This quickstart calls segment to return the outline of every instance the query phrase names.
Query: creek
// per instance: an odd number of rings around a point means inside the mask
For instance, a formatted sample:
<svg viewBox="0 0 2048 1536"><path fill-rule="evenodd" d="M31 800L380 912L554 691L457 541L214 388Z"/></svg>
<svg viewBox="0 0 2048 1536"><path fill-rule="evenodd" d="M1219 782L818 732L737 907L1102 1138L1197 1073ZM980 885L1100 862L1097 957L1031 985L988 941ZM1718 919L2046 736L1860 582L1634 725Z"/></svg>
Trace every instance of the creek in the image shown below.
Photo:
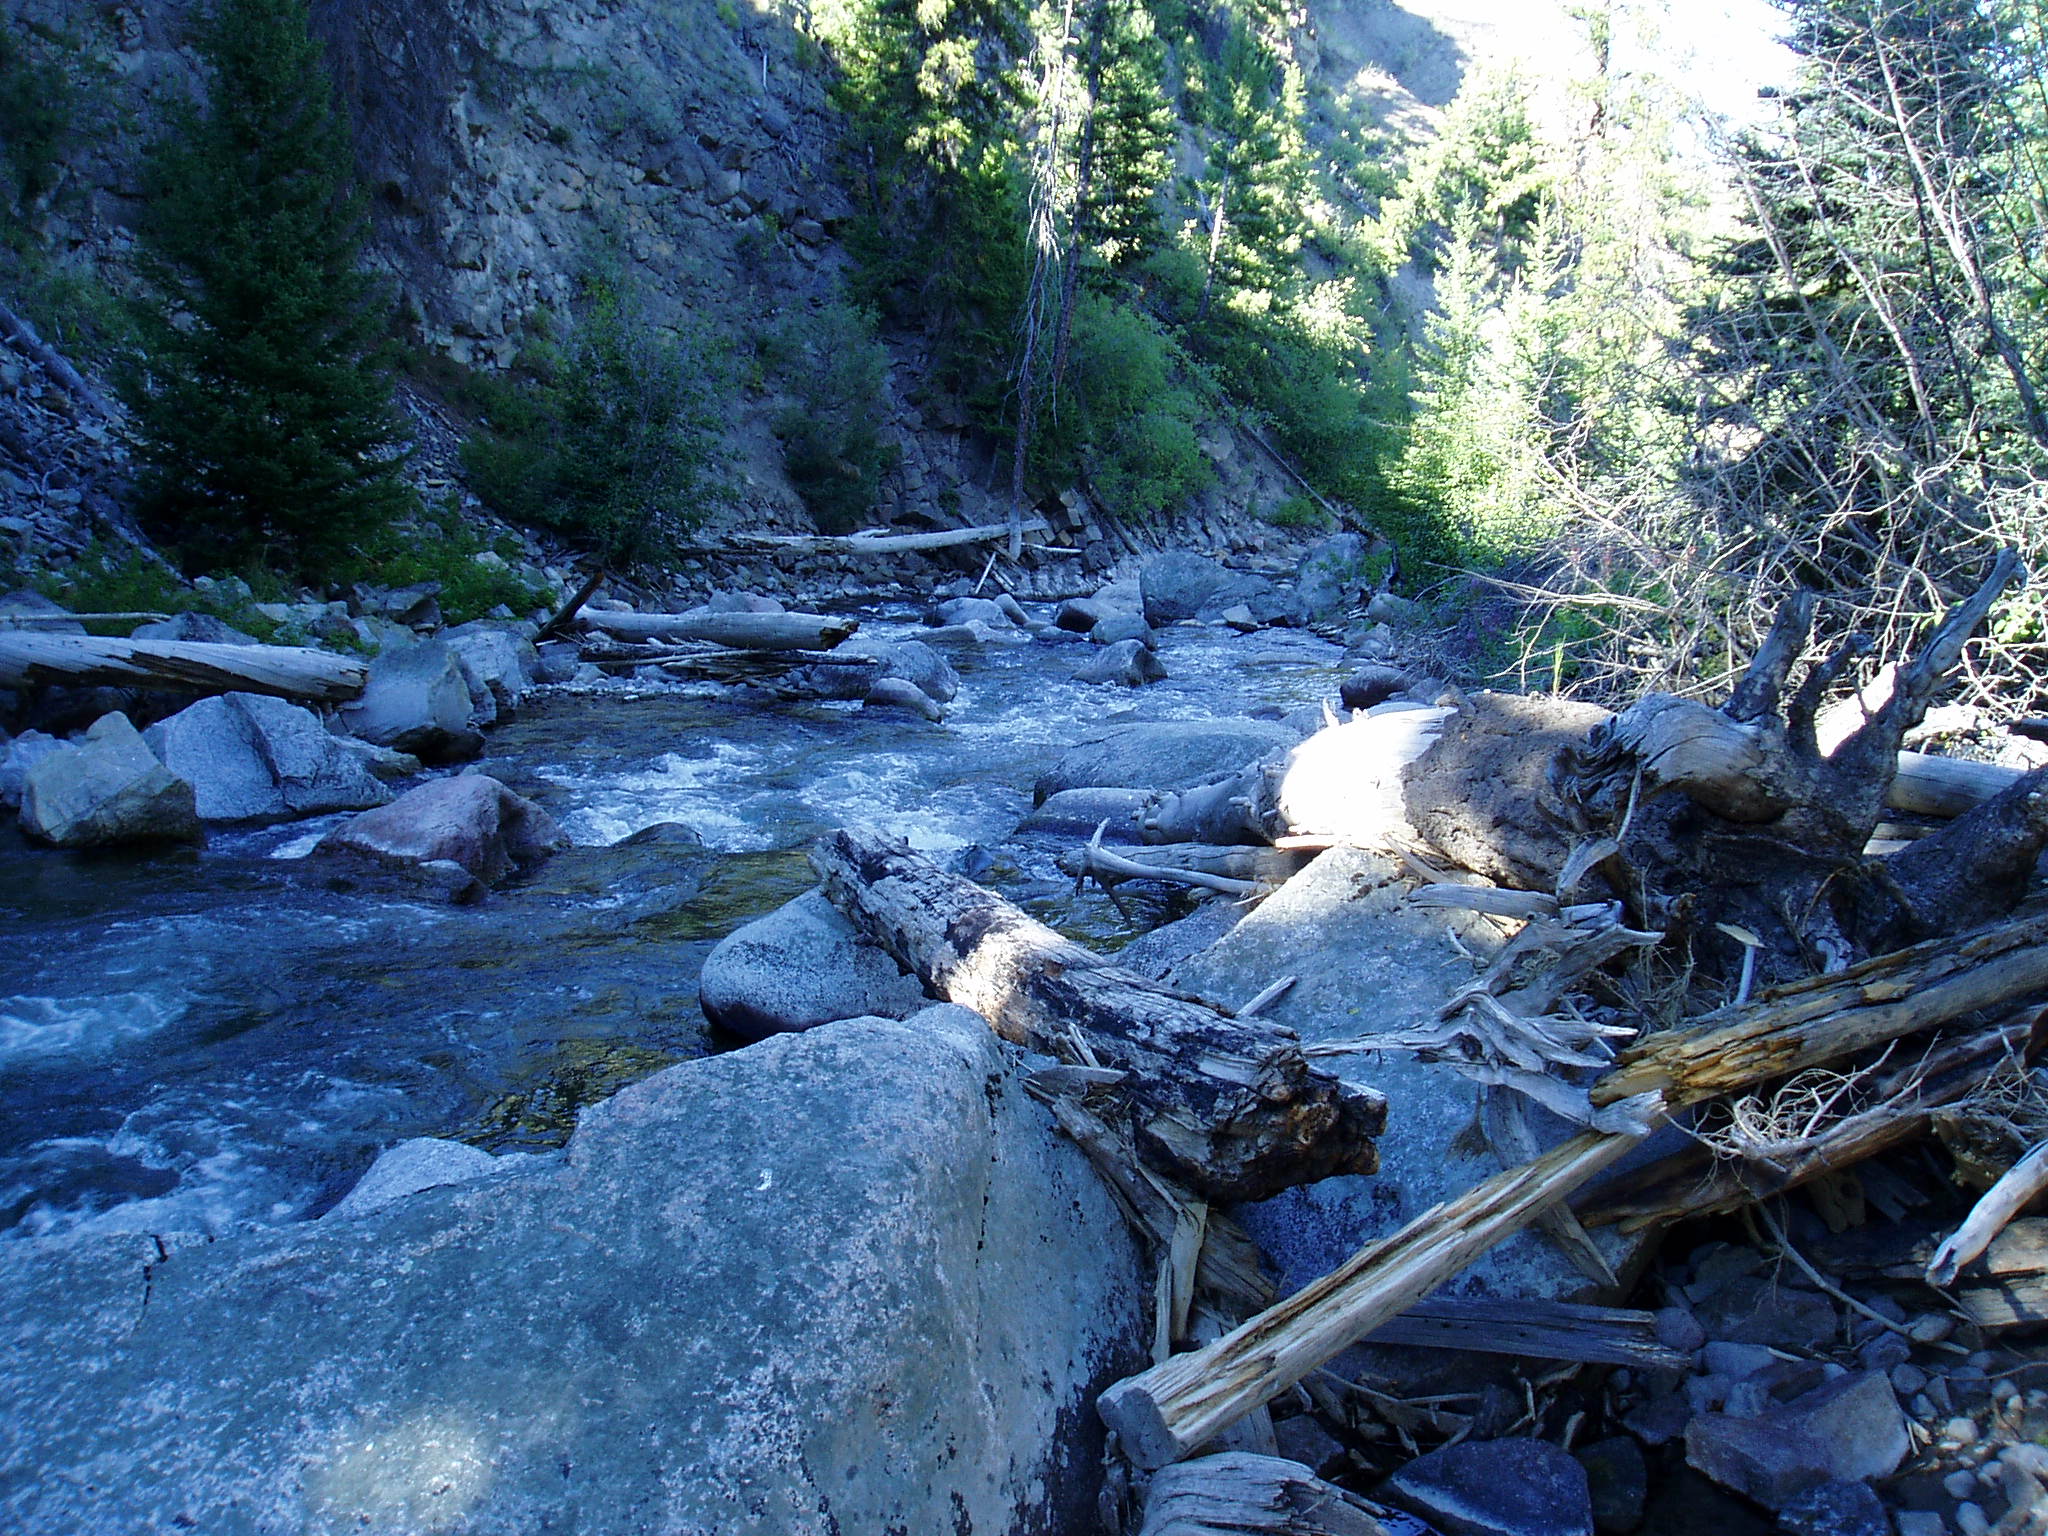
<svg viewBox="0 0 2048 1536"><path fill-rule="evenodd" d="M733 1044L707 1026L696 1004L697 971L718 938L812 884L803 849L820 831L851 822L877 827L954 863L1079 939L1109 949L1180 910L1174 898L1125 898L1124 911L1057 874L1055 839L1012 833L1031 805L1031 784L1062 748L1109 724L1293 709L1335 696L1343 652L1306 632L1177 625L1162 638L1168 681L1135 691L1074 683L1068 674L1092 649L1046 642L949 649L963 686L940 726L841 704L792 703L705 685L628 683L542 690L490 738L480 767L553 811L577 845L475 907L450 907L396 888L343 881L309 851L338 818L215 831L203 850L89 855L0 843L0 1236L74 1231L223 1232L314 1217L341 1197L382 1149L411 1136L453 1137L493 1152L550 1150L566 1141L578 1111L657 1069ZM900 607L861 614L866 635L915 639L915 616Z"/></svg>

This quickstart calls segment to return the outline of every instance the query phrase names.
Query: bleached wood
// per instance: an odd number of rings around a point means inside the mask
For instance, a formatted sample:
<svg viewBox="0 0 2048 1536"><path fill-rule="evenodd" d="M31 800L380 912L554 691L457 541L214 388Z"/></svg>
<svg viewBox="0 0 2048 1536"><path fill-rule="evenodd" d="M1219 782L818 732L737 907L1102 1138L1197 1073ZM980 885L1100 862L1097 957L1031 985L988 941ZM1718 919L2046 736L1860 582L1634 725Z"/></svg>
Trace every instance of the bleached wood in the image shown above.
<svg viewBox="0 0 2048 1536"><path fill-rule="evenodd" d="M203 693L248 692L308 702L339 703L359 698L367 680L367 662L312 648L157 640L136 640L84 635L0 631L0 687L46 684L132 686Z"/></svg>
<svg viewBox="0 0 2048 1536"><path fill-rule="evenodd" d="M1217 1343L1174 1358L1113 1386L1097 1401L1100 1414L1138 1466L1156 1469L1186 1457L1213 1438L1222 1428L1275 1396L1442 1285L1495 1245L1623 1157L1636 1144L1635 1136L1585 1133L1561 1144L1536 1162L1501 1172L1358 1253L1335 1271L1246 1322Z"/></svg>
<svg viewBox="0 0 2048 1536"><path fill-rule="evenodd" d="M1011 538L1013 524L1005 523L916 534L888 534L865 532L846 535L791 535L733 534L719 544L695 545L690 552L711 554L734 551L765 551L784 550L809 554L868 556L927 551ZM1022 532L1050 532L1050 526L1042 518L1032 517L1017 525Z"/></svg>
<svg viewBox="0 0 2048 1536"><path fill-rule="evenodd" d="M1943 1288L1953 1283L1961 1267L1980 1255L2030 1201L2048 1187L2048 1140L2034 1146L1984 1193L1955 1232L1940 1244L1926 1269L1927 1284Z"/></svg>
<svg viewBox="0 0 2048 1536"><path fill-rule="evenodd" d="M582 624L631 641L698 641L743 650L832 650L860 628L856 620L801 613L720 613L685 615L649 614L585 610L577 618Z"/></svg>
<svg viewBox="0 0 2048 1536"><path fill-rule="evenodd" d="M1289 1460L1242 1451L1225 1451L1162 1470L1152 1479L1138 1536L1387 1536L1388 1528L1365 1501L1316 1477L1310 1468Z"/></svg>

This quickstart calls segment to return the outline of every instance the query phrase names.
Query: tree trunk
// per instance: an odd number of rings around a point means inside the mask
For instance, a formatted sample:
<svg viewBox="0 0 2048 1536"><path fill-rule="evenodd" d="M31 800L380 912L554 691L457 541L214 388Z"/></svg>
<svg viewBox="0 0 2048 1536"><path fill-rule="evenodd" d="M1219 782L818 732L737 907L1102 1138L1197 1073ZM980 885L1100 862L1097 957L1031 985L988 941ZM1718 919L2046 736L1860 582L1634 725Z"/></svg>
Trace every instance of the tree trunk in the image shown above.
<svg viewBox="0 0 2048 1536"><path fill-rule="evenodd" d="M949 874L900 842L862 831L838 831L821 840L811 855L827 894L861 930L942 997L976 1010L1005 1038L1087 1069L1124 1074L1111 1091L1144 1163L1208 1200L1229 1203L1264 1199L1285 1188L1340 1173L1370 1173L1378 1166L1372 1139L1384 1127L1385 1100L1311 1066L1293 1032L1259 1018L1239 1020L1117 969L971 882Z"/></svg>
<svg viewBox="0 0 2048 1536"><path fill-rule="evenodd" d="M673 615L584 611L581 623L630 641L699 641L737 649L775 651L831 650L858 630L858 621L811 614L789 613L725 613Z"/></svg>
<svg viewBox="0 0 2048 1536"><path fill-rule="evenodd" d="M693 546L691 552L702 554L787 550L800 553L863 556L929 551L1007 538L1012 524L1006 523L915 534L884 534L870 531L844 535L785 535L733 534L720 546ZM1035 516L1022 522L1021 532L1050 531L1050 525Z"/></svg>
<svg viewBox="0 0 2048 1536"><path fill-rule="evenodd" d="M83 635L0 632L0 687L40 684L129 686L203 693L248 692L314 703L340 703L360 698L368 676L365 661L304 647L119 639Z"/></svg>

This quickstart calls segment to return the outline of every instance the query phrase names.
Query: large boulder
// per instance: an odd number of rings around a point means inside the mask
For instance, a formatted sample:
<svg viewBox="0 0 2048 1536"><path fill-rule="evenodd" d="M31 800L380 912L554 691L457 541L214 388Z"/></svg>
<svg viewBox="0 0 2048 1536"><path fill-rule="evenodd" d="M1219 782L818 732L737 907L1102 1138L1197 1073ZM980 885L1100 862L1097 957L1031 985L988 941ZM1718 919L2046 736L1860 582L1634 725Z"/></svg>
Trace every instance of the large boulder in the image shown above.
<svg viewBox="0 0 2048 1536"><path fill-rule="evenodd" d="M1446 941L1447 928L1472 952L1484 955L1499 947L1497 928L1474 914L1413 908L1407 901L1408 884L1395 861L1375 851L1340 847L1323 853L1209 947L1169 968L1160 979L1203 996L1241 1004L1282 974L1299 978L1266 1015L1313 1045L1440 1026L1443 1001L1473 981L1473 966ZM1285 1192L1238 1212L1278 1271L1283 1294L1311 1283L1369 1243L1499 1171L1500 1163L1473 1130L1479 1122L1482 1089L1447 1065L1387 1051L1331 1056L1324 1065L1381 1091L1396 1108L1379 1143L1380 1171L1373 1178L1342 1176ZM1531 1227L1498 1244L1446 1288L1443 1294L1586 1300L1593 1283L1552 1239ZM1593 1236L1609 1265L1624 1271L1637 1243L1606 1227ZM1557 1140L1576 1129L1532 1105L1528 1118L1540 1139Z"/></svg>
<svg viewBox="0 0 2048 1536"><path fill-rule="evenodd" d="M1245 719L1137 723L1116 727L1071 746L1034 784L1034 804L1041 804L1054 793L1076 788L1184 789L1230 775L1247 764L1297 744L1300 734L1280 723Z"/></svg>
<svg viewBox="0 0 2048 1536"><path fill-rule="evenodd" d="M363 697L343 708L341 718L351 732L377 745L395 748L432 763L465 761L482 751L482 736L471 725L473 700L457 651L445 640L433 639L397 645L379 654L371 663Z"/></svg>
<svg viewBox="0 0 2048 1536"><path fill-rule="evenodd" d="M853 653L872 657L882 663L882 676L900 678L913 683L937 703L949 703L957 696L960 685L959 674L939 651L920 640L862 642L857 639L841 649L859 646Z"/></svg>
<svg viewBox="0 0 2048 1536"><path fill-rule="evenodd" d="M1013 617L995 599L968 596L950 599L940 604L936 610L938 621L944 625L966 624L977 621L999 628L1014 623Z"/></svg>
<svg viewBox="0 0 2048 1536"><path fill-rule="evenodd" d="M471 698L470 724L488 726L516 710L527 692L539 679L539 660L534 646L522 627L487 621L477 621L445 631L437 638L453 650Z"/></svg>
<svg viewBox="0 0 2048 1536"><path fill-rule="evenodd" d="M1336 620L1364 604L1371 594L1373 570L1370 545L1362 535L1344 531L1320 540L1304 553L1295 582L1295 594L1308 619L1315 621Z"/></svg>
<svg viewBox="0 0 2048 1536"><path fill-rule="evenodd" d="M1071 674L1076 681L1092 684L1113 684L1136 687L1165 680L1168 674L1152 649L1139 640L1127 639L1105 647Z"/></svg>
<svg viewBox="0 0 2048 1536"><path fill-rule="evenodd" d="M733 931L707 956L699 978L699 1002L708 1021L743 1038L755 1040L860 1015L904 1017L923 1008L928 1001L917 977L905 975L891 958L864 938L819 890L813 890Z"/></svg>
<svg viewBox="0 0 2048 1536"><path fill-rule="evenodd" d="M383 868L404 871L426 869L439 876L451 865L485 886L568 845L568 837L548 811L485 774L467 773L422 784L389 803L355 817L322 839L315 853L353 858Z"/></svg>
<svg viewBox="0 0 2048 1536"><path fill-rule="evenodd" d="M1147 558L1138 571L1144 619L1154 626L1195 618L1216 619L1233 606L1245 605L1257 623L1295 622L1301 615L1298 599L1261 576L1231 571L1214 561L1183 552L1167 552Z"/></svg>
<svg viewBox="0 0 2048 1536"><path fill-rule="evenodd" d="M77 743L40 757L26 769L20 812L21 825L30 836L62 847L84 847L132 843L196 841L203 835L192 785L160 763L125 715L117 712L101 716Z"/></svg>
<svg viewBox="0 0 2048 1536"><path fill-rule="evenodd" d="M0 1400L7 1401L0 1523L13 1533L349 1531L518 1536L545 1530L774 1536L959 1531L991 1536L1085 1528L1100 1484L1095 1392L1141 1364L1149 1287L1112 1198L1006 1068L1002 1047L974 1014L942 1006L906 1022L860 1019L668 1069L585 1113L563 1161L409 1196L365 1215L191 1243L173 1234L31 1239L0 1245Z"/></svg>
<svg viewBox="0 0 2048 1536"><path fill-rule="evenodd" d="M268 821L383 805L392 797L367 764L309 710L277 698L235 692L202 700L144 731L144 739L164 765L193 785L199 817L208 821Z"/></svg>

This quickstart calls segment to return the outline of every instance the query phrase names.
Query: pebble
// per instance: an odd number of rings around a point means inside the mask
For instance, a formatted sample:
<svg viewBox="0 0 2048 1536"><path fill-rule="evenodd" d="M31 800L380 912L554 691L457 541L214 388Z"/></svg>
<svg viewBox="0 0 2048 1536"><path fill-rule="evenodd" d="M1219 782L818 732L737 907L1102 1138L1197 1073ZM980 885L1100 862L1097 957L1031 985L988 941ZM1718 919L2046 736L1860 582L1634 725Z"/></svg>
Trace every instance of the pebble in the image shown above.
<svg viewBox="0 0 2048 1536"><path fill-rule="evenodd" d="M1924 1421L1930 1420L1936 1416L1938 1410L1926 1392L1922 1392L1914 1396L1910 1404L1910 1411L1914 1418Z"/></svg>
<svg viewBox="0 0 2048 1536"><path fill-rule="evenodd" d="M1955 1521L1961 1536L1989 1536L1993 1525L1982 1508L1973 1502L1962 1502L1956 1508Z"/></svg>
<svg viewBox="0 0 2048 1536"><path fill-rule="evenodd" d="M1946 1525L1940 1514L1932 1511L1899 1511L1895 1517L1899 1536L1946 1536Z"/></svg>
<svg viewBox="0 0 2048 1536"><path fill-rule="evenodd" d="M1972 1498L1977 1493L1978 1480L1974 1473L1964 1470L1949 1472L1942 1480L1942 1486L1949 1496L1958 1500L1966 1500Z"/></svg>
<svg viewBox="0 0 2048 1536"><path fill-rule="evenodd" d="M1939 1375L1931 1375L1926 1388L1926 1394L1944 1414L1952 1414L1955 1410L1954 1400L1947 1380Z"/></svg>
<svg viewBox="0 0 2048 1536"><path fill-rule="evenodd" d="M1944 1422L1939 1432L1940 1439L1945 1443L1960 1447L1972 1446L1979 1436L1974 1420L1959 1415Z"/></svg>
<svg viewBox="0 0 2048 1536"><path fill-rule="evenodd" d="M1927 1373L1919 1367L1910 1363L1904 1363L1894 1367L1889 1374L1895 1390L1908 1397L1921 1392L1928 1382Z"/></svg>
<svg viewBox="0 0 2048 1536"><path fill-rule="evenodd" d="M2029 1443L2006 1446L1999 1454L2000 1464L2037 1476L2048 1476L2048 1447Z"/></svg>
<svg viewBox="0 0 2048 1536"><path fill-rule="evenodd" d="M2010 1379L2000 1378L1993 1381L1991 1389L1992 1399L2002 1407L2013 1402L2021 1396L2020 1391Z"/></svg>
<svg viewBox="0 0 2048 1536"><path fill-rule="evenodd" d="M1954 1331L1954 1320L1942 1314L1930 1314L1919 1318L1908 1326L1908 1333L1917 1342L1925 1344L1945 1341Z"/></svg>

